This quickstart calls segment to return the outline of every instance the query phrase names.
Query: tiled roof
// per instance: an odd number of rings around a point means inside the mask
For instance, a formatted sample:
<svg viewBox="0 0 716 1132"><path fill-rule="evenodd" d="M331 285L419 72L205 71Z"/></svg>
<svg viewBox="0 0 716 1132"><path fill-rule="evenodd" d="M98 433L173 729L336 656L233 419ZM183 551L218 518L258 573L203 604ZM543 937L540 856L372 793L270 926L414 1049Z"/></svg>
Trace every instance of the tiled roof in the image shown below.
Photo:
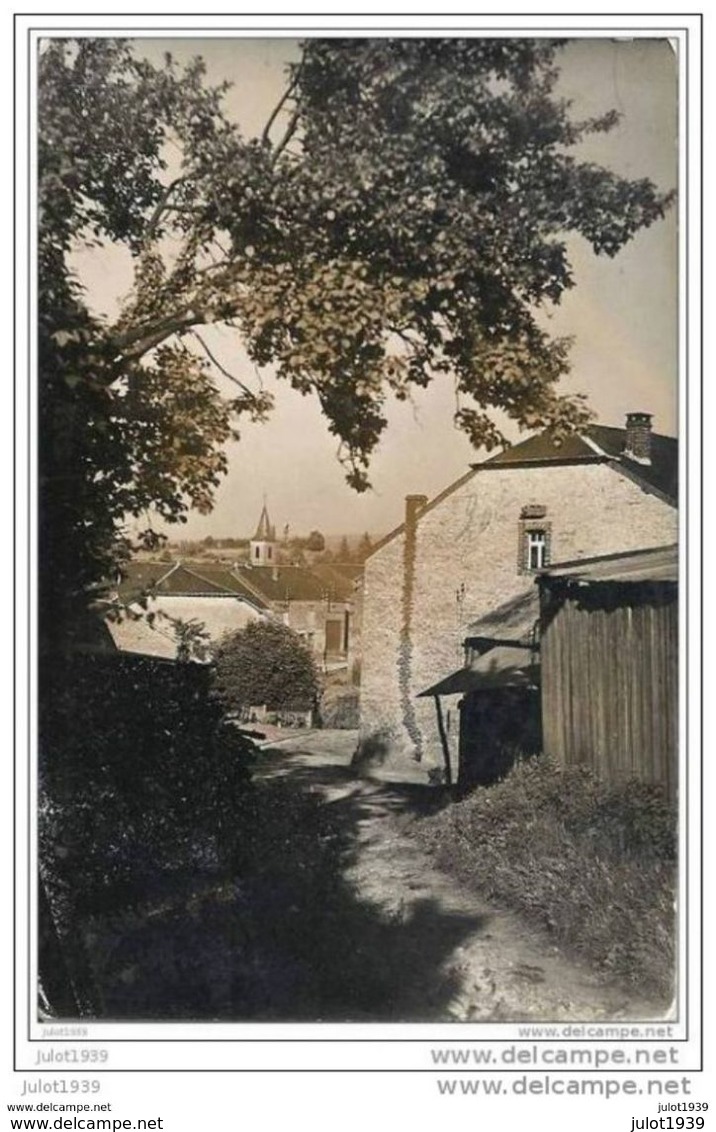
<svg viewBox="0 0 716 1132"><path fill-rule="evenodd" d="M664 436L656 433L651 433L651 465L645 465L632 459L624 453L626 430L594 424L587 434L609 455L619 458L622 465L630 470L638 477L676 502L678 498L678 442L676 438Z"/></svg>
<svg viewBox="0 0 716 1132"><path fill-rule="evenodd" d="M248 586L249 590L254 590L268 601L274 603L289 601L325 601L329 595L329 585L314 573L303 566L240 566L234 570L234 575Z"/></svg>
<svg viewBox="0 0 716 1132"><path fill-rule="evenodd" d="M254 593L231 568L217 564L199 564L186 567L199 581L204 580L210 588L202 592L211 593L216 591L230 593L240 597L250 603L263 609L267 608L266 602Z"/></svg>
<svg viewBox="0 0 716 1132"><path fill-rule="evenodd" d="M324 584L326 589L332 600L339 601L350 601L354 596L356 583L363 573L363 567L359 565L336 564L330 563L318 563L311 567L311 572L319 578Z"/></svg>
<svg viewBox="0 0 716 1132"><path fill-rule="evenodd" d="M122 572L123 576L117 588L120 596L124 601L130 600L153 588L159 580L174 568L173 563L143 562L132 562L123 567Z"/></svg>
<svg viewBox="0 0 716 1132"><path fill-rule="evenodd" d="M266 609L266 603L237 577L228 567L215 564L192 563L188 564L132 563L125 569L126 577L119 587L119 596L126 602L137 598L145 593L167 596L227 596L240 597L257 608Z"/></svg>
<svg viewBox="0 0 716 1132"><path fill-rule="evenodd" d="M667 437L655 433L651 433L651 464L645 464L625 454L626 429L593 424L580 435L574 434L560 440L547 430L514 445L479 465L474 465L477 470L513 465L540 465L553 462L594 462L607 459L616 461L629 473L675 502L678 494L678 443L675 438Z"/></svg>
<svg viewBox="0 0 716 1132"><path fill-rule="evenodd" d="M215 595L224 592L228 592L227 587L200 575L192 569L180 563L155 585L155 593L165 595L177 594L202 595Z"/></svg>

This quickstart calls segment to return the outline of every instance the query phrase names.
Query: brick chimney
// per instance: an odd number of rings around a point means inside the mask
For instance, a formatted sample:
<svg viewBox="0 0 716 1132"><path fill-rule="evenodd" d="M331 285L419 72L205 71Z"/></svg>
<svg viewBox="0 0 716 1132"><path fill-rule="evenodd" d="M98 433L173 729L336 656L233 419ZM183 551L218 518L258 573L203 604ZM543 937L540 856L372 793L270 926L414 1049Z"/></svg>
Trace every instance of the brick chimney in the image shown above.
<svg viewBox="0 0 716 1132"><path fill-rule="evenodd" d="M633 412L626 415L626 436L624 454L636 462L647 465L651 464L651 453L652 415L644 412Z"/></svg>
<svg viewBox="0 0 716 1132"><path fill-rule="evenodd" d="M424 495L412 494L405 497L405 527L409 530L415 527L418 514L427 505L428 497Z"/></svg>

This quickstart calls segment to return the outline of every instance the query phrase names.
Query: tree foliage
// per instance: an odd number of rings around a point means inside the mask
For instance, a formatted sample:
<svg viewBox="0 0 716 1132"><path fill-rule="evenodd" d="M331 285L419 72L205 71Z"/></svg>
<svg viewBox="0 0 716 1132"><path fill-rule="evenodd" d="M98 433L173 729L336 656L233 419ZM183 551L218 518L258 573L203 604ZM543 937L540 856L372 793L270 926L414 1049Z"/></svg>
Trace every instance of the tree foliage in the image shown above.
<svg viewBox="0 0 716 1132"><path fill-rule="evenodd" d="M214 654L216 690L225 707L230 710L266 705L270 710L309 710L316 704L320 688L320 680L313 656L298 634L283 624L273 621L255 621L240 630L223 638Z"/></svg>
<svg viewBox="0 0 716 1132"><path fill-rule="evenodd" d="M454 382L458 401L454 418L478 446L489 448L504 442L492 412L502 410L522 427L569 429L588 419L584 402L558 394L558 381L568 368L568 342L553 339L538 325L539 308L557 303L573 282L565 238L577 232L600 254L614 255L636 232L662 216L671 199L646 180L628 181L577 157L580 139L615 126L616 112L579 123L557 91L559 44L545 40L417 39L307 40L298 63L288 69L286 90L260 136L245 138L223 110L224 87L207 87L200 59L182 70L167 56L164 67L153 67L121 40L48 41L40 57L38 106L40 371L42 399L43 552L53 562L50 604L87 592L126 551L123 521L151 510L170 521L182 521L189 506L205 511L227 463L223 450L241 413L263 420L271 400L224 370L237 389L232 401L221 397L212 378L218 367L201 327L216 322L233 326L257 368L271 364L294 389L317 396L355 489L367 488L369 459L386 425L385 402L390 393L402 399L439 376ZM114 325L93 316L69 265L73 248L107 242L131 251L135 282Z"/></svg>
<svg viewBox="0 0 716 1132"><path fill-rule="evenodd" d="M312 530L307 538L305 542L305 548L310 551L315 552L322 552L325 548L325 536L318 530Z"/></svg>
<svg viewBox="0 0 716 1132"><path fill-rule="evenodd" d="M373 543L368 532L364 532L359 541L355 554L356 561L360 562L364 562L371 553L373 548Z"/></svg>

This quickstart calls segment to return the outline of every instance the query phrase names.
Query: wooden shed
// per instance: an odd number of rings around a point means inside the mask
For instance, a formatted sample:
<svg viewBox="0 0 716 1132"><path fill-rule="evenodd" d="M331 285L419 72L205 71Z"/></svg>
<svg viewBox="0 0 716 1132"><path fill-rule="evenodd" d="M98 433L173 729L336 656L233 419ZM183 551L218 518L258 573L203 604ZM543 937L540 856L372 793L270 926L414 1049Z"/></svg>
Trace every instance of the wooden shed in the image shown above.
<svg viewBox="0 0 716 1132"><path fill-rule="evenodd" d="M672 796L676 792L678 763L678 548L671 546L563 564L539 577L543 750L563 765L588 764L600 778L609 781L630 779L663 784Z"/></svg>

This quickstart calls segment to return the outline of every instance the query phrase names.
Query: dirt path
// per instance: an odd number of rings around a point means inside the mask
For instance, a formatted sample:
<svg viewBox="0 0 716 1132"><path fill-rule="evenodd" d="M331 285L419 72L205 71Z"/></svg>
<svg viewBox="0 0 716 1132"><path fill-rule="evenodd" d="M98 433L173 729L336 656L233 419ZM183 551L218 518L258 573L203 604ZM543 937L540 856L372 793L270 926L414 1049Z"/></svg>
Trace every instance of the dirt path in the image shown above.
<svg viewBox="0 0 716 1132"><path fill-rule="evenodd" d="M567 959L531 927L485 902L435 867L409 830L420 814L434 810L439 795L429 786L357 780L349 765L356 734L336 731L306 733L260 751L252 804L238 817L237 853L228 870L210 867L164 880L165 895L88 921L83 936L97 989L98 1016L130 1019L278 1022L598 1021L663 1017L664 1005L637 1001L587 968Z"/></svg>
<svg viewBox="0 0 716 1132"><path fill-rule="evenodd" d="M354 779L348 766L354 743L352 733L318 733L282 744L280 756L271 755L260 773L268 780L283 780L285 784L320 799L349 829L353 845L341 877L357 901L376 920L410 937L410 947L404 947L404 963L393 967L390 977L404 980L405 986L395 989L396 1005L401 1004L404 1013L393 1020L410 1020L416 1015L458 1021L646 1020L664 1016L664 1005L629 996L624 989L562 954L546 937L508 913L489 905L436 867L407 830L417 813L430 806L433 793L429 788ZM414 956L432 956L433 970L410 962ZM360 949L362 941L353 937L347 946ZM416 992L415 979L423 979L428 978Z"/></svg>

